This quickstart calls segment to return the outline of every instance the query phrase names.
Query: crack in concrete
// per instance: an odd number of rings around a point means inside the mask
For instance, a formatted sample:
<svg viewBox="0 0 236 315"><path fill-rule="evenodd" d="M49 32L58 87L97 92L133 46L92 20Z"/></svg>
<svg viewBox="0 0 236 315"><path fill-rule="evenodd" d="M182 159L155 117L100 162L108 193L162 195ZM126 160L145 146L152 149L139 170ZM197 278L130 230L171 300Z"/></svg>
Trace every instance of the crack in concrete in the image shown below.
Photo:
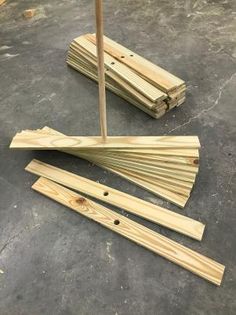
<svg viewBox="0 0 236 315"><path fill-rule="evenodd" d="M0 254L4 251L11 242L23 232L21 230L20 232L14 235L7 240L5 244L4 244L0 250Z"/></svg>
<svg viewBox="0 0 236 315"><path fill-rule="evenodd" d="M169 134L189 124L194 120L198 118L204 113L206 113L210 111L215 108L218 104L221 98L223 91L223 90L227 85L233 78L236 74L236 72L232 74L230 78L223 83L222 86L219 87L219 91L218 96L214 102L215 103L206 109L204 109L194 116L192 117L186 122L170 130L167 134Z"/></svg>

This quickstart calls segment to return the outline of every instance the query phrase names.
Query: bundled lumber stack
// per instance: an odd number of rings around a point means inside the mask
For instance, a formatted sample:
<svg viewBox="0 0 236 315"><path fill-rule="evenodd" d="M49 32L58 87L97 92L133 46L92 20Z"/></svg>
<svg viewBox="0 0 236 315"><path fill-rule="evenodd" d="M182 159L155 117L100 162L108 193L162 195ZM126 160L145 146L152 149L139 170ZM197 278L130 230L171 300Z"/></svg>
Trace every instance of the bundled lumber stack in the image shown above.
<svg viewBox="0 0 236 315"><path fill-rule="evenodd" d="M200 145L198 137L194 136L188 136L136 137L132 136L124 137L107 137L105 144L101 137L90 137L66 136L45 126L43 129L30 131L26 130L16 134L12 141L10 147L14 149L57 150L72 154L83 158L119 175L136 184L168 200L179 206L184 207L190 195L198 171L199 151Z"/></svg>
<svg viewBox="0 0 236 315"><path fill-rule="evenodd" d="M186 89L185 82L163 69L112 40L104 36L104 59L106 87L112 91L155 118L159 118L172 108L178 106L184 102ZM87 34L74 39L71 44L68 53L67 62L70 66L98 82L97 66L96 36L93 34Z"/></svg>

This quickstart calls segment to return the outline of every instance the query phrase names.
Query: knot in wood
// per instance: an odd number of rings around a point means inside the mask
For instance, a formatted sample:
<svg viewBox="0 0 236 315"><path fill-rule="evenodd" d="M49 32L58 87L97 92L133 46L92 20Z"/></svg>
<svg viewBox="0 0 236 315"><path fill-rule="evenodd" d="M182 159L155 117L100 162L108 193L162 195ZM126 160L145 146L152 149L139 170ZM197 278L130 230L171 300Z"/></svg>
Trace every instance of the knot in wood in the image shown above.
<svg viewBox="0 0 236 315"><path fill-rule="evenodd" d="M78 197L80 198L76 199L76 202L80 204L84 204L86 201L87 200L83 197Z"/></svg>

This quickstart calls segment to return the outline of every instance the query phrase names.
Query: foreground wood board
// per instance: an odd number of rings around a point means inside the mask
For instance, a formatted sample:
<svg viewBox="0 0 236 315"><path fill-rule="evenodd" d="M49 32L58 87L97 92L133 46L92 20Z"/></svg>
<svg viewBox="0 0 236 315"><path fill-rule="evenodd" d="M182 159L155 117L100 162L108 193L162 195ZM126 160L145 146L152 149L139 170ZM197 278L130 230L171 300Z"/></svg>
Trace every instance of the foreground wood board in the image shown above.
<svg viewBox="0 0 236 315"><path fill-rule="evenodd" d="M160 137L146 136L148 137L140 136L126 136L107 137L106 142L103 141L101 137L70 136L39 134L35 131L24 131L20 133L17 133L10 144L10 148L31 149L53 149L51 150L60 149L68 149L72 150L80 148L142 148L200 148L200 144L199 140L197 136L188 136L184 137L180 136L166 136Z"/></svg>
<svg viewBox="0 0 236 315"><path fill-rule="evenodd" d="M211 259L204 256L155 232L131 220L108 209L66 188L47 179L41 177L32 187L35 190L46 196L93 220L121 235L150 250L177 264L203 278L217 285L221 284L222 279L225 267Z"/></svg>
<svg viewBox="0 0 236 315"><path fill-rule="evenodd" d="M198 240L201 240L204 232L205 225L197 221L150 203L107 186L97 183L93 181L45 163L33 159L27 166L25 170L42 177L47 178L65 186L76 190L123 209L134 214L178 232L186 235Z"/></svg>

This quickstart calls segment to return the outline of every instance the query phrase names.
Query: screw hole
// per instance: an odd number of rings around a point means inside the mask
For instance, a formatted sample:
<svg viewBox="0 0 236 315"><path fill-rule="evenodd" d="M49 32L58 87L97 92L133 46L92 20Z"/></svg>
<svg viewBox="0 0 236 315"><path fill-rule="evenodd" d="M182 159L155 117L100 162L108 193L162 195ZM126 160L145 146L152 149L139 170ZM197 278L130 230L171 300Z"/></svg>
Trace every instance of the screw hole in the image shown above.
<svg viewBox="0 0 236 315"><path fill-rule="evenodd" d="M114 224L117 225L121 224L120 223L120 221L116 219L115 221L114 219Z"/></svg>
<svg viewBox="0 0 236 315"><path fill-rule="evenodd" d="M121 58L125 58L126 57L122 55Z"/></svg>
<svg viewBox="0 0 236 315"><path fill-rule="evenodd" d="M130 57L133 57L135 55L131 54L130 53Z"/></svg>
<svg viewBox="0 0 236 315"><path fill-rule="evenodd" d="M199 164L199 160L197 159L195 159L194 162L195 165L198 165Z"/></svg>
<svg viewBox="0 0 236 315"><path fill-rule="evenodd" d="M108 196L109 194L110 193L106 191L102 194L105 196Z"/></svg>
<svg viewBox="0 0 236 315"><path fill-rule="evenodd" d="M230 153L228 153L228 156L232 156L232 154Z"/></svg>
<svg viewBox="0 0 236 315"><path fill-rule="evenodd" d="M111 65L114 65L115 63L116 62L111 62Z"/></svg>

